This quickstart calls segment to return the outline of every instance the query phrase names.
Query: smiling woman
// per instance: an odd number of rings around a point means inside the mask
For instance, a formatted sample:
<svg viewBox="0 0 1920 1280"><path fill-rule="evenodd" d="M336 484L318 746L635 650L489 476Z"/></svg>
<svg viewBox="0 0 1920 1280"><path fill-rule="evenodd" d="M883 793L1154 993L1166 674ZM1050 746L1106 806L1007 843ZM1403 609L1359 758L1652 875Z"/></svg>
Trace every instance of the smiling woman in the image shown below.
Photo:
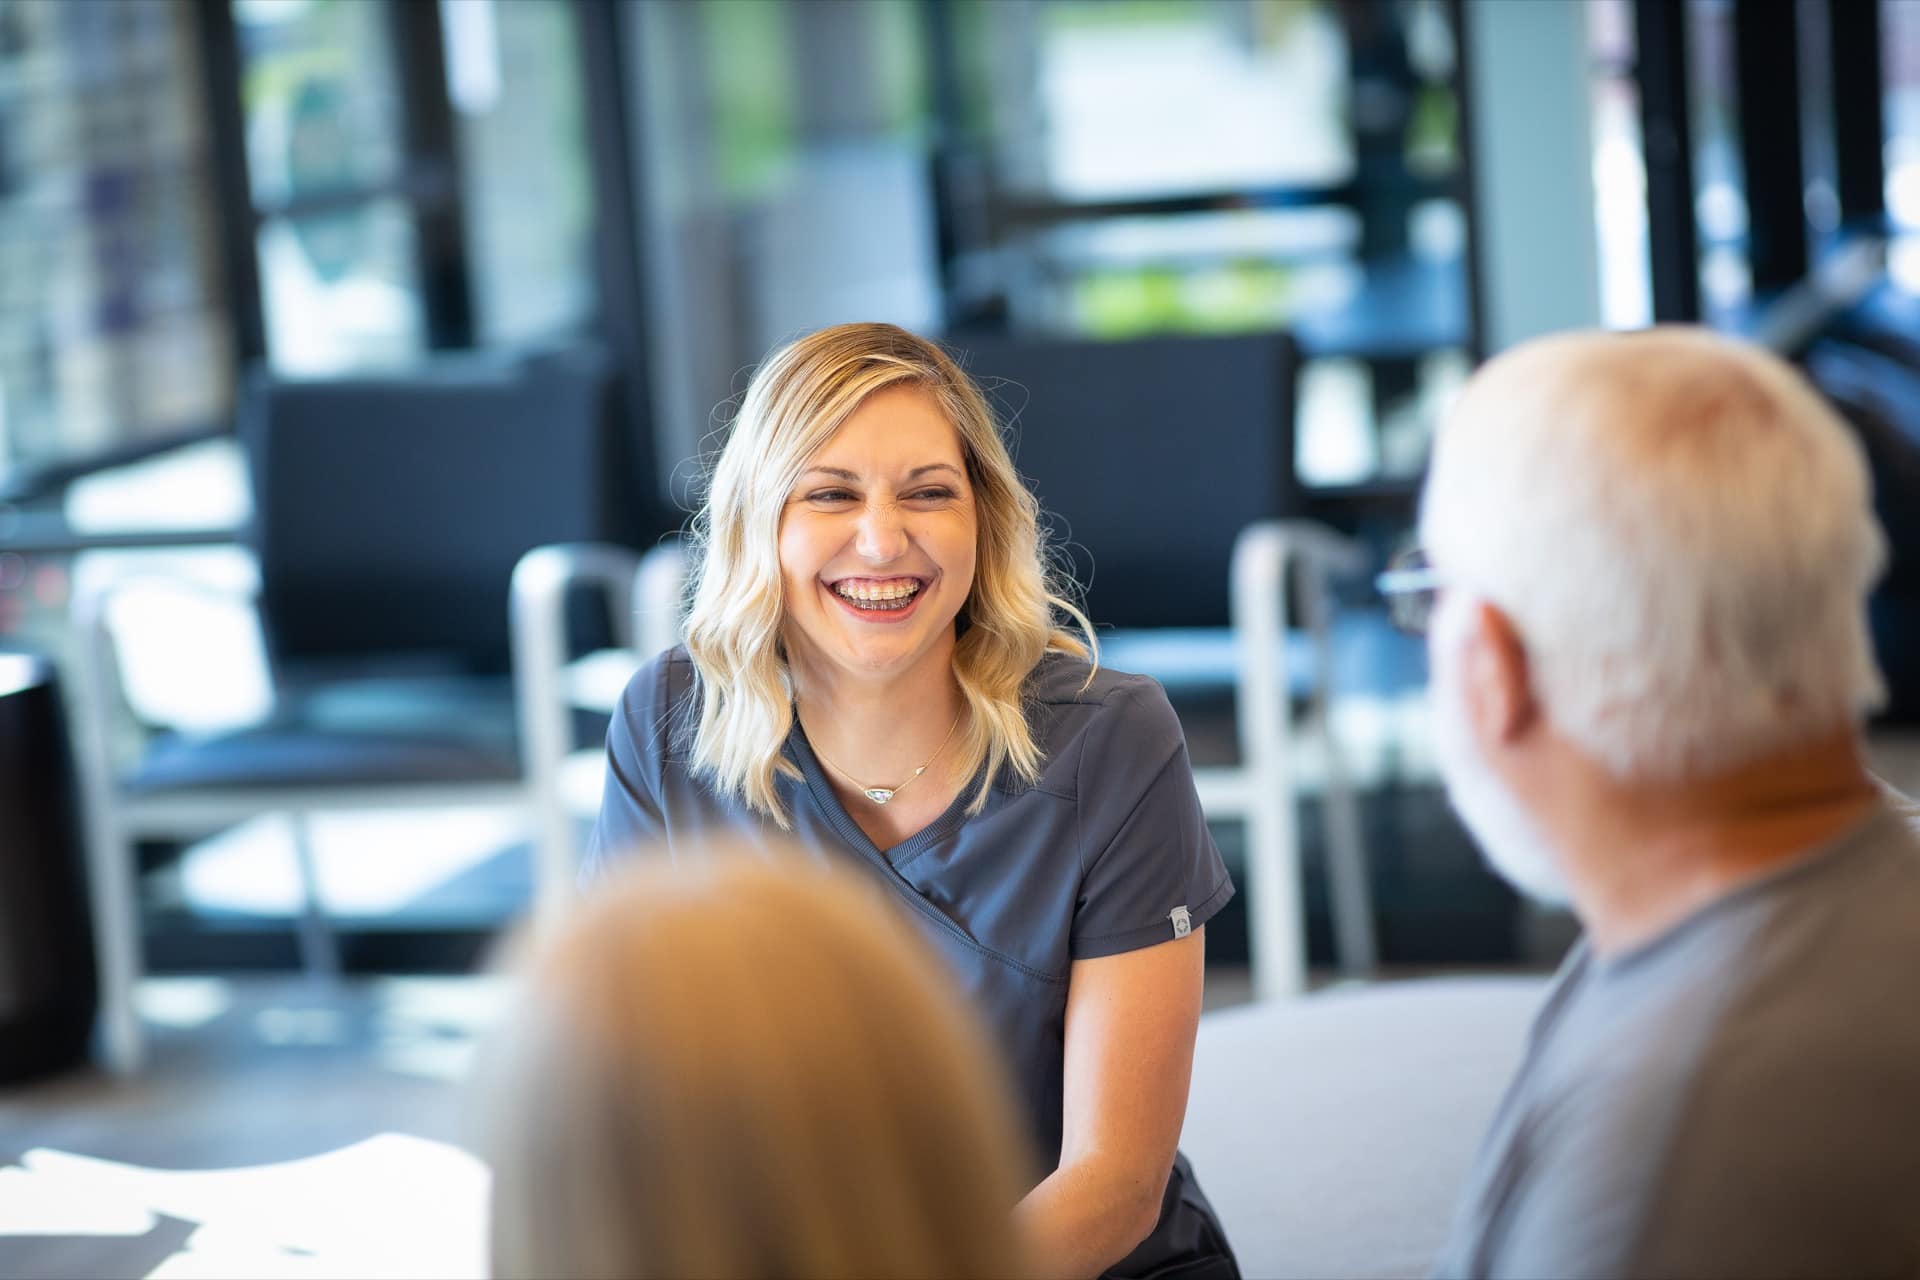
<svg viewBox="0 0 1920 1280"><path fill-rule="evenodd" d="M862 866L929 938L995 1033L1048 1164L1016 1211L1042 1275L1232 1277L1232 1254L1175 1144L1181 1127L1201 996L1204 924L1234 892L1200 813L1182 732L1155 682L1096 667L1091 626L1048 567L1035 499L1022 484L980 392L939 346L889 325L847 325L814 333L772 354L754 375L695 522L695 579L685 647L662 654L634 676L610 730L607 786L590 865L647 844L689 859L715 834L793 848Z"/></svg>
<svg viewBox="0 0 1920 1280"><path fill-rule="evenodd" d="M1040 759L1020 703L1026 677L1048 651L1091 657L1092 630L1048 572L1040 541L1037 504L1019 480L983 397L940 348L891 325L849 325L821 331L774 353L756 374L711 478L706 506L695 521L697 554L687 648L704 677L693 761L718 790L785 825L775 779L801 776L781 750L797 713L850 696L881 714L878 734L814 723L812 736L851 768L879 778L902 758L927 755L957 715L964 721L947 771L962 782L981 772L975 807L1004 765L1031 781ZM891 612L859 607L915 585L911 605ZM1078 637L1056 625L1056 615L1078 622Z"/></svg>

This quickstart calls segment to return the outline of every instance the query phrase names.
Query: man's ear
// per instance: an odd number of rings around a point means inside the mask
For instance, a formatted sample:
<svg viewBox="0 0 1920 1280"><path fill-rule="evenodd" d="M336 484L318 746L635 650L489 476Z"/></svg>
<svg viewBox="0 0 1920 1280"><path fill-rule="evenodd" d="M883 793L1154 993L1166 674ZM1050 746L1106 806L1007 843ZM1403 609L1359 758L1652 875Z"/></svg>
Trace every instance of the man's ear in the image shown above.
<svg viewBox="0 0 1920 1280"><path fill-rule="evenodd" d="M1463 676L1468 709L1475 725L1485 741L1503 745L1515 742L1540 723L1541 711L1532 689L1530 665L1523 641L1509 618L1493 604L1476 601L1464 645Z"/></svg>

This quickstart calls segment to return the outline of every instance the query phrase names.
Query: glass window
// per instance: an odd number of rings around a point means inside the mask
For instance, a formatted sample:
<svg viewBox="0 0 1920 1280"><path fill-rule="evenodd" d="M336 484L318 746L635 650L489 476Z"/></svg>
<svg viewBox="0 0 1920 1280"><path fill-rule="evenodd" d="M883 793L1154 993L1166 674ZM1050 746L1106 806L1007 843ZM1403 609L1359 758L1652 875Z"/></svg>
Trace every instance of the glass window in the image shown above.
<svg viewBox="0 0 1920 1280"><path fill-rule="evenodd" d="M393 0L235 0L244 56L248 157L260 228L257 242L271 362L282 371L319 375L416 361L429 346L499 345L539 341L582 329L593 314L593 199L574 12L566 0L438 0L429 21ZM412 109L434 119L412 119L397 65L402 22L417 32L438 29L445 101L412 95ZM407 76L432 75L435 50L414 51ZM448 261L458 267L429 278L423 263Z"/></svg>
<svg viewBox="0 0 1920 1280"><path fill-rule="evenodd" d="M576 26L568 0L441 0L450 96L455 109L478 343L500 345L540 340L578 329L590 320L595 306L593 242L594 197Z"/></svg>
<svg viewBox="0 0 1920 1280"><path fill-rule="evenodd" d="M1752 276L1748 253L1748 214L1744 167L1741 156L1740 114L1735 63L1735 7L1731 0L1688 0L1691 108L1695 145L1696 220L1700 244L1700 277L1702 306L1709 320L1727 320L1737 315L1752 296Z"/></svg>
<svg viewBox="0 0 1920 1280"><path fill-rule="evenodd" d="M1424 404L1419 360L1430 351L1461 351L1469 341L1455 36L1440 0L1339 4L1317 0L1138 0L1109 4L964 0L938 7L842 0L638 6L655 322L657 412L677 456L692 454L740 387L740 373L784 335L849 318L887 319L924 330L988 328L1117 339L1153 333L1295 330L1312 357L1356 362L1364 392L1354 400L1348 368L1336 364L1312 381L1335 392L1308 396L1302 427L1304 475L1362 481L1415 472L1401 426L1391 447L1376 436L1398 404Z"/></svg>
<svg viewBox="0 0 1920 1280"><path fill-rule="evenodd" d="M211 223L211 198L198 65L184 7L162 0L77 5L54 0L14 0L0 5L0 488L32 471L140 442L218 426L230 411L233 358Z"/></svg>
<svg viewBox="0 0 1920 1280"><path fill-rule="evenodd" d="M1641 130L1641 102L1636 71L1637 53L1632 0L1588 0L1592 104L1593 170L1602 321L1609 328L1634 329L1650 325L1653 313L1648 234L1647 178Z"/></svg>
<svg viewBox="0 0 1920 1280"><path fill-rule="evenodd" d="M260 224L256 242L269 360L284 373L324 375L415 360L425 347L418 246L401 191L407 175L403 107L398 90L389 6L359 0L234 0L233 11L242 53L242 84L249 177Z"/></svg>
<svg viewBox="0 0 1920 1280"><path fill-rule="evenodd" d="M257 249L269 352L275 368L288 373L322 375L357 369L403 365L417 358L425 346L414 223L404 200L380 196L365 203L319 212L265 219L258 233Z"/></svg>
<svg viewBox="0 0 1920 1280"><path fill-rule="evenodd" d="M716 412L740 389L738 375L779 338L824 325L853 320L887 320L923 331L938 329L942 308L938 220L932 183L927 36L930 8L900 0L815 0L809 4L742 0L724 4L634 6L641 124L650 275L655 411L668 457L697 454Z"/></svg>
<svg viewBox="0 0 1920 1280"><path fill-rule="evenodd" d="M1030 91L1045 128L1034 135L1001 129L993 140L1011 174L1038 170L1046 193L1066 200L1190 193L1292 184L1332 184L1351 178L1356 166L1352 136L1344 117L1349 91L1346 35L1328 7L1295 3L1230 5L1179 3L1106 6L1053 1L1036 10L1037 75ZM1009 23L1025 20L1018 5L998 10Z"/></svg>
<svg viewBox="0 0 1920 1280"><path fill-rule="evenodd" d="M949 313L963 326L1004 324L1021 331L1121 338L1159 332L1294 331L1308 358L1300 401L1298 474L1309 485L1361 484L1416 474L1424 462L1424 409L1422 353L1462 350L1468 339L1455 37L1445 7L1423 0L1353 5L1294 0L1174 0L1108 5L1046 0L1027 5L965 4L959 40L969 102L966 142L980 215L951 248Z"/></svg>
<svg viewBox="0 0 1920 1280"><path fill-rule="evenodd" d="M250 181L256 203L264 209L391 183L401 176L403 124L386 4L351 0L234 0L233 9L243 55L242 87Z"/></svg>

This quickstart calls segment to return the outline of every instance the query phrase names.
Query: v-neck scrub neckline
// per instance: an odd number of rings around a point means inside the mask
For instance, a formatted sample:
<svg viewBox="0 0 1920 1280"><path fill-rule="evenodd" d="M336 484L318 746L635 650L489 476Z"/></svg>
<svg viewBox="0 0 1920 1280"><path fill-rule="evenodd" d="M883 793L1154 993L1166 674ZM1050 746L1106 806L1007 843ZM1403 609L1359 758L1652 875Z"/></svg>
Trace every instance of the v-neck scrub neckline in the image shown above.
<svg viewBox="0 0 1920 1280"><path fill-rule="evenodd" d="M813 799L848 844L872 855L891 868L899 868L920 852L948 834L964 820L967 803L977 790L979 775L975 774L941 813L901 842L886 849L880 849L847 809L834 789L797 718L785 746L802 773Z"/></svg>
<svg viewBox="0 0 1920 1280"><path fill-rule="evenodd" d="M1234 895L1233 885L1205 825L1180 725L1158 683L1056 654L1044 658L1027 679L1024 703L1043 764L1034 782L996 776L978 813L968 813L978 776L926 827L882 851L846 810L797 724L783 748L800 776L778 775L775 788L792 828L786 833L736 800L721 797L690 766L697 705L695 669L682 648L649 660L629 683L609 728L605 797L582 875L589 880L612 860L639 850L692 858L711 842L794 850L862 865L901 903L977 1010L1009 1069L1045 1174L1057 1161L1061 1138L1066 995L1073 962L1164 943L1203 925ZM1190 1259L1228 1257L1220 1231L1183 1160L1173 1170L1158 1227L1111 1275L1140 1275Z"/></svg>

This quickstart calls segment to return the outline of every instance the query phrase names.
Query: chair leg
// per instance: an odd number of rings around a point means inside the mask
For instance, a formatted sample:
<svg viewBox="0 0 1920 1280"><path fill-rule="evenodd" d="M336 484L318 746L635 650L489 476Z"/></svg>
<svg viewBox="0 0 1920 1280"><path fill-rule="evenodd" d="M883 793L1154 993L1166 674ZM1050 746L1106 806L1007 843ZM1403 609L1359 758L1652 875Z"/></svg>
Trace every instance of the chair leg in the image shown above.
<svg viewBox="0 0 1920 1280"><path fill-rule="evenodd" d="M1258 794L1245 816L1247 839L1249 932L1255 998L1262 1000L1292 997L1304 993L1306 976L1306 942L1302 907L1297 825L1292 788L1282 780Z"/></svg>
<svg viewBox="0 0 1920 1280"><path fill-rule="evenodd" d="M89 866L89 888L94 936L99 1007L98 1016L99 1042L102 1064L115 1075L128 1076L138 1071L145 1062L145 1038L135 1004L135 993L142 966L136 850L113 814L96 806L87 821L86 843Z"/></svg>
<svg viewBox="0 0 1920 1280"><path fill-rule="evenodd" d="M1335 943L1339 966L1347 977L1367 977L1377 968L1378 958L1369 866L1355 790L1325 711L1317 717L1326 770L1322 806Z"/></svg>
<svg viewBox="0 0 1920 1280"><path fill-rule="evenodd" d="M302 896L300 912L296 922L296 935L303 968L310 979L327 982L336 981L343 971L336 934L324 909L308 814L293 814L289 821Z"/></svg>

